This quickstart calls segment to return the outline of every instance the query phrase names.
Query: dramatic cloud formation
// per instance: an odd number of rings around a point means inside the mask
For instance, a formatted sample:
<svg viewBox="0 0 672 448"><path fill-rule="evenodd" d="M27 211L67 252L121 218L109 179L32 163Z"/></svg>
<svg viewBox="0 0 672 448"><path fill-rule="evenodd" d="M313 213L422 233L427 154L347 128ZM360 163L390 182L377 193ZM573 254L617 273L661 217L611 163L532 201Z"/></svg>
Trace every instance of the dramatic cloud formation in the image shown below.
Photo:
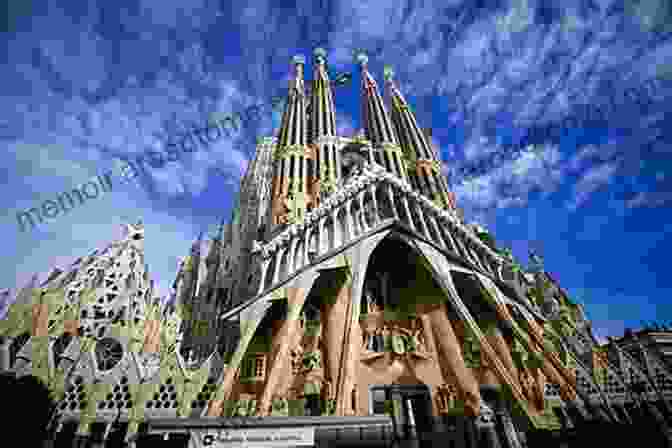
<svg viewBox="0 0 672 448"><path fill-rule="evenodd" d="M69 186L113 166L115 159L130 160L149 151L162 151L162 143L205 123L213 113L225 114L264 102L288 84L291 56L319 46L327 49L330 72L355 71L351 87L339 88L336 97L338 130L350 134L361 126L358 70L352 66L353 51L364 49L382 88L382 65L390 64L421 126L433 128L433 139L442 156L444 171L468 220L480 220L523 261L532 241L543 240L548 262L563 273L567 289L592 288L594 302L607 303L611 293L604 283L620 281L609 268L614 258L607 241L616 239L631 259L661 256L664 246L651 222L666 222L662 210L670 205L670 134L672 114L672 4L666 0L570 0L559 2L512 0L493 2L430 0L422 3L366 1L302 2L289 9L268 1L237 2L223 7L209 0L183 3L144 0L139 4L122 0L113 6L97 2L50 3L33 16L26 15L7 31L4 80L0 88L0 136L7 148L0 178L13 191L0 198L6 210L24 209L51 191L65 191ZM52 226L35 232L36 242L18 235L5 257L22 260L2 275L7 287L30 276L20 271L43 271L47 260L88 250L114 231L101 229L141 214L148 226L147 254L164 296L173 278L175 253L187 253L191 237L229 213L238 182L252 157L258 137L272 135L279 127L280 113L255 118L230 137L160 168L143 170L135 184L72 212ZM631 263L628 274L634 284L655 285L651 298L672 288L652 267ZM595 311L606 327L616 329L635 312L623 305L619 317ZM5 233L16 236L15 216L7 215ZM630 286L632 302L647 295ZM306 77L313 76L309 54ZM586 237L599 227L599 239ZM662 312L662 306L645 308L650 312Z"/></svg>

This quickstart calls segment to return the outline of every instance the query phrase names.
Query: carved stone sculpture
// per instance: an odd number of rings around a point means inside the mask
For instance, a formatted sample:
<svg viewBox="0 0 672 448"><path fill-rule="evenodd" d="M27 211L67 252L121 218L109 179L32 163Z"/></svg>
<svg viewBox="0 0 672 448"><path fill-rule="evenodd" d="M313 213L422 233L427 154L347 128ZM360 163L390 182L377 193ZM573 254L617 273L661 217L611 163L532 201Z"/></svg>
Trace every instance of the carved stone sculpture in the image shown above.
<svg viewBox="0 0 672 448"><path fill-rule="evenodd" d="M300 372L302 367L303 351L302 347L300 345L294 349L290 351L292 371L294 374L298 374Z"/></svg>
<svg viewBox="0 0 672 448"><path fill-rule="evenodd" d="M443 384L438 387L439 408L439 412L443 413L448 412L456 407L457 393L455 386L451 384Z"/></svg>
<svg viewBox="0 0 672 448"><path fill-rule="evenodd" d="M319 369L321 365L321 355L319 351L313 352L307 352L303 354L303 366L306 370L310 370Z"/></svg>
<svg viewBox="0 0 672 448"><path fill-rule="evenodd" d="M289 416L289 410L288 401L286 398L276 395L272 402L271 409L271 416Z"/></svg>
<svg viewBox="0 0 672 448"><path fill-rule="evenodd" d="M480 426L494 426L495 422L495 413L493 409L489 405L484 402L481 402L480 407L480 414L477 418L476 423Z"/></svg>
<svg viewBox="0 0 672 448"><path fill-rule="evenodd" d="M520 381L523 392L525 396L530 402L534 402L534 382L532 378L526 369L520 369Z"/></svg>

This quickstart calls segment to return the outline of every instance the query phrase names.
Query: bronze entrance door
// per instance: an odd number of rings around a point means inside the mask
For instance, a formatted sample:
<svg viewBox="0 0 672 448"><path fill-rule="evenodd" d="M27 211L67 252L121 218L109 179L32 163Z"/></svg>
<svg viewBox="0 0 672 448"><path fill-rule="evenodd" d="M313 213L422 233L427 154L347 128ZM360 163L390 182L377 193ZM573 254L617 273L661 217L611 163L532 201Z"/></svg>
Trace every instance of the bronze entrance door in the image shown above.
<svg viewBox="0 0 672 448"><path fill-rule="evenodd" d="M431 399L429 388L424 385L386 385L372 387L371 391L374 397L382 397L384 392L385 402L385 413L392 416L396 435L400 440L421 439L423 434L431 432L433 428L433 423Z"/></svg>

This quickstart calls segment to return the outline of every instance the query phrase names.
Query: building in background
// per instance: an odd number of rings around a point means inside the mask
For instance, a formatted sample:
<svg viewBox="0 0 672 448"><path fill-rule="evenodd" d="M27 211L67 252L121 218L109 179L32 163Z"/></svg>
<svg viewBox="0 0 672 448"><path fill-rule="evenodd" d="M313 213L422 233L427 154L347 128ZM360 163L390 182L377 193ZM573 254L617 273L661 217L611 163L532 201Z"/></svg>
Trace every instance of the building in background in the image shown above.
<svg viewBox="0 0 672 448"><path fill-rule="evenodd" d="M128 225L125 238L80 260L65 271L55 270L42 285L35 280L20 291L0 329L3 340L1 369L20 375L37 375L56 393L59 404L54 422L59 434L76 431L75 444L89 437L100 443L120 437L132 442L142 423L168 417L269 416L329 418L392 415L396 437L436 433L460 446L478 439L485 446L520 447L525 431L535 428L556 429L589 419L628 421L643 408L663 426L670 415L671 375L658 363L661 381L617 345L610 350L597 345L581 306L572 302L539 261L526 273L507 251L500 251L484 226L466 225L441 172L439 154L394 82L392 70L384 71L391 104L385 104L364 55L360 55L363 130L355 136L337 136L333 96L324 50L315 50L311 95L305 95L303 57L294 58L287 100L278 136L261 139L241 186L230 222L221 226L217 239L198 239L182 262L169 301L155 300L143 253L144 230L141 224ZM644 385L637 397L630 392L634 383Z"/></svg>
<svg viewBox="0 0 672 448"><path fill-rule="evenodd" d="M645 328L638 331L634 331L627 329L622 337L617 339L611 337L606 347L617 347L622 351L626 353L642 367L647 373L649 377L655 378L659 388L666 390L672 386L667 378L668 372L672 371L672 331L665 328L660 327L656 328Z"/></svg>

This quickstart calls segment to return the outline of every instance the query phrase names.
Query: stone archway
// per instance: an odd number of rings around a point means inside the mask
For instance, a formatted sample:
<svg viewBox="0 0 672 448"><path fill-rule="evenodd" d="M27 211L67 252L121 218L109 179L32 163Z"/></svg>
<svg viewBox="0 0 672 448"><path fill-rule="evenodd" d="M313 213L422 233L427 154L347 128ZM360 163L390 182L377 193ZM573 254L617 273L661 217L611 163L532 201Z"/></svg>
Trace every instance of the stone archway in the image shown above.
<svg viewBox="0 0 672 448"><path fill-rule="evenodd" d="M407 383L423 383L435 388L452 382L467 398L466 412L475 416L479 410L480 398L477 379L465 365L461 351L461 345L452 327L446 308L447 294L441 287L424 256L400 234L393 232L381 238L371 251L366 262L359 265L359 276L353 294L353 301L359 303L360 309L357 319L361 324L362 338L358 384L360 394L365 393L368 380L378 384ZM368 344L366 339L383 337L383 343ZM359 397L360 409L367 398Z"/></svg>

